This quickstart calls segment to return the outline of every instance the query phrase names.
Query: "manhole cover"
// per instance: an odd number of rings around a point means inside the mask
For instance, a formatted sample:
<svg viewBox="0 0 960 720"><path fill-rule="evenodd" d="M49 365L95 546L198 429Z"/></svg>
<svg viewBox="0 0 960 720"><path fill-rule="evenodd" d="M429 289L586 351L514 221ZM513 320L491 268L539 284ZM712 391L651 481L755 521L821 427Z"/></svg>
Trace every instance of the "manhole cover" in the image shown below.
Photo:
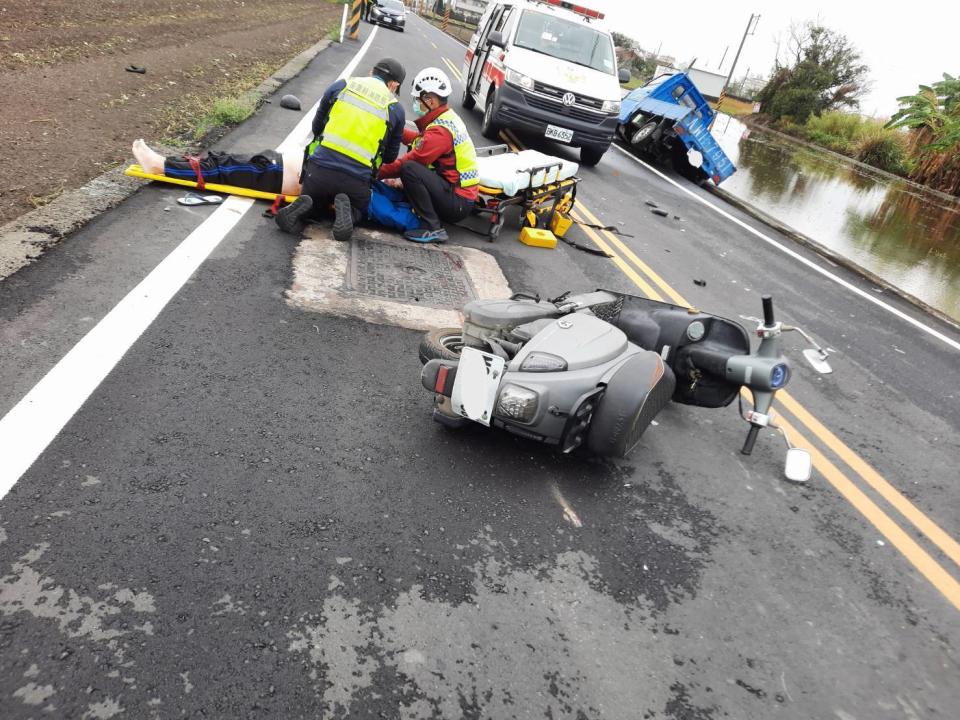
<svg viewBox="0 0 960 720"><path fill-rule="evenodd" d="M462 259L452 252L432 248L365 239L351 243L348 282L351 290L367 295L392 300L442 308L459 308L477 297Z"/></svg>

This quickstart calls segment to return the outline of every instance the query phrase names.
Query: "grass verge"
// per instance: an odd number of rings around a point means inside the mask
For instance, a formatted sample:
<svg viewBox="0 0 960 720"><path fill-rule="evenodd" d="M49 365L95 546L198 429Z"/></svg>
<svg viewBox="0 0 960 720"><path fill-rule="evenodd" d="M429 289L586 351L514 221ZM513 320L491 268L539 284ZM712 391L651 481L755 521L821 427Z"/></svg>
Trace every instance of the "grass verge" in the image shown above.
<svg viewBox="0 0 960 720"><path fill-rule="evenodd" d="M223 131L244 121L257 110L258 102L248 94L277 69L270 64L261 62L245 67L242 71L224 75L217 66L203 65L195 66L185 73L188 79L197 80L208 74L222 75L216 82L200 90L185 92L159 114L159 130L157 134L162 144L174 147L199 144ZM198 82L193 86L203 86Z"/></svg>
<svg viewBox="0 0 960 720"><path fill-rule="evenodd" d="M211 109L198 120L192 132L192 138L196 143L200 141L214 130L237 125L253 115L259 105L246 95L237 98L222 97L213 101Z"/></svg>

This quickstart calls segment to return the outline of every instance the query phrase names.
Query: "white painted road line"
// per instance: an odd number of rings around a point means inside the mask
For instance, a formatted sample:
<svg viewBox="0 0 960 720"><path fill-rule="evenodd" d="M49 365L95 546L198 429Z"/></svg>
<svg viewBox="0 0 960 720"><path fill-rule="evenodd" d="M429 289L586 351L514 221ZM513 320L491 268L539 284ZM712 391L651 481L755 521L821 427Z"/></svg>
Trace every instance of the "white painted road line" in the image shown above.
<svg viewBox="0 0 960 720"><path fill-rule="evenodd" d="M612 147L696 200L782 252L795 259L848 290L943 342L956 350L960 350L960 343L905 313L846 281L759 231L681 185L658 170L614 143Z"/></svg>
<svg viewBox="0 0 960 720"><path fill-rule="evenodd" d="M847 289L855 294L916 327L926 333L955 349L960 350L960 343L918 320L886 303L869 293L853 285L759 231L681 185L614 143L612 146L628 157L722 216L740 226L767 243L811 268L825 277ZM444 33L427 21L417 16L423 23L437 32L464 47L468 47L455 38Z"/></svg>
<svg viewBox="0 0 960 720"><path fill-rule="evenodd" d="M61 359L0 421L0 500L4 497L81 407L136 341L254 203L253 199L230 197L188 236ZM277 149L289 149L307 136L319 99ZM376 36L376 27L340 75L339 80L350 76Z"/></svg>
<svg viewBox="0 0 960 720"><path fill-rule="evenodd" d="M417 14L413 15L427 26L444 37L452 41L465 48L469 46L456 38L444 32L422 17Z"/></svg>

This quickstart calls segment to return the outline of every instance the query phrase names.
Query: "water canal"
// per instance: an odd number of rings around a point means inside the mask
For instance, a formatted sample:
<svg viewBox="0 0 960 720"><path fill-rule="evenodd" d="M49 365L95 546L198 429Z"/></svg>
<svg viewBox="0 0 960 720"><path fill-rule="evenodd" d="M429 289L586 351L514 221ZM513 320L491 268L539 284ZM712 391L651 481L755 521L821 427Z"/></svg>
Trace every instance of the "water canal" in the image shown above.
<svg viewBox="0 0 960 720"><path fill-rule="evenodd" d="M735 119L721 116L714 125L713 133L739 170L721 185L728 192L826 246L960 322L960 200L932 192L824 152L820 152L761 129L749 128Z"/></svg>

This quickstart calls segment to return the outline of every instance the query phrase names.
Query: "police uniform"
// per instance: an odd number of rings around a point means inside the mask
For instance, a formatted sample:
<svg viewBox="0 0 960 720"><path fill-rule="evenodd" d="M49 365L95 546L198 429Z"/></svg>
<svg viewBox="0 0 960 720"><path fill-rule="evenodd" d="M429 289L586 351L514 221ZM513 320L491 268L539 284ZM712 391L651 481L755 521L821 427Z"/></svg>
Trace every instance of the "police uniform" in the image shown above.
<svg viewBox="0 0 960 720"><path fill-rule="evenodd" d="M377 77L358 77L339 81L330 86L324 94L313 122L313 133L316 139L309 147L302 177L303 193L313 200L314 213L322 213L336 194L344 193L350 200L354 223L365 217L371 194L371 185L382 162L391 162L398 156L405 119L404 110L384 81Z"/></svg>

